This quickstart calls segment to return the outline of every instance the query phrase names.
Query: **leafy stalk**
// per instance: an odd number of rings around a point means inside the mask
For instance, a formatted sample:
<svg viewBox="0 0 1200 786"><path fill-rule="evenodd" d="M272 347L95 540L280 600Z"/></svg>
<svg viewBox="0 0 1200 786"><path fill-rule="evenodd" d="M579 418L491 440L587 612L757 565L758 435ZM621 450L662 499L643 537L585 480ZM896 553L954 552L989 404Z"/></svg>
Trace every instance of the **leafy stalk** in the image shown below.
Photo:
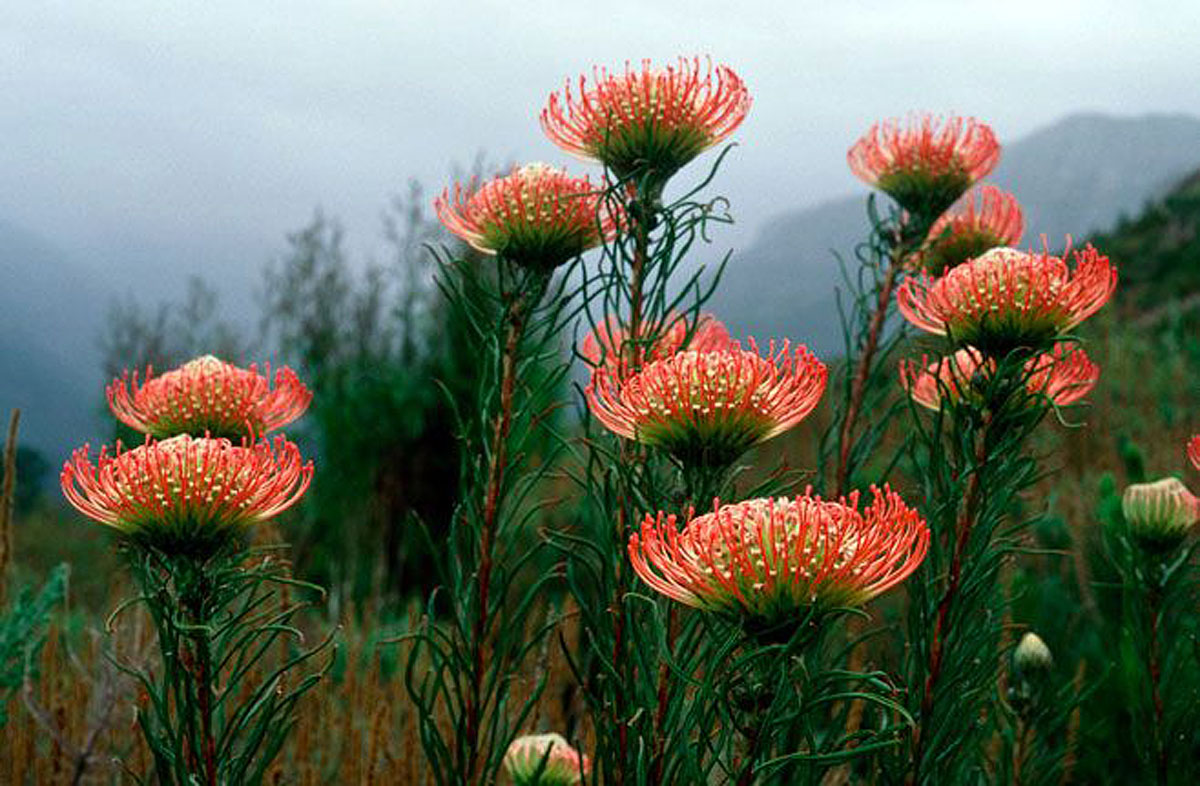
<svg viewBox="0 0 1200 786"><path fill-rule="evenodd" d="M294 721L295 705L332 664L332 658L299 679L292 677L332 644L332 634L311 648L302 647L272 664L264 657L281 642L300 643L304 637L291 621L306 604L280 604L280 594L286 586L321 592L318 587L291 579L287 564L272 555L272 549L246 548L235 542L213 555L168 554L141 543L129 542L122 547L142 594L116 610L109 622L131 605L144 605L156 627L161 658L161 673L117 664L140 684L150 704L137 718L153 759L155 777L162 784L258 784L279 752Z"/></svg>

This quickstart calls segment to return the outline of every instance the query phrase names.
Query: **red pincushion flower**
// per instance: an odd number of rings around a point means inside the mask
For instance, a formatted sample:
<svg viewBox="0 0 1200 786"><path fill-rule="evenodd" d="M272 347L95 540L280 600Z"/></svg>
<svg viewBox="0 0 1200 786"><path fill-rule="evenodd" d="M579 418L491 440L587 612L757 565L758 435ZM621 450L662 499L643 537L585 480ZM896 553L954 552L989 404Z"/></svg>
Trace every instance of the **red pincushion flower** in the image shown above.
<svg viewBox="0 0 1200 786"><path fill-rule="evenodd" d="M791 349L786 341L778 353L773 344L766 356L760 356L753 340L749 350L743 350L735 341L726 350L705 352L689 350L650 363L628 378L622 378L620 370L602 366L595 369L586 392L591 411L608 429L621 436L664 449L683 462L694 465L726 466L750 447L786 431L806 417L819 401L827 381L827 369L804 345Z"/></svg>
<svg viewBox="0 0 1200 786"><path fill-rule="evenodd" d="M689 339L689 323L682 317L671 314L665 319L666 327L662 328L657 324L643 324L640 335L653 337L653 346L647 351L643 342L642 361L652 361L667 358L682 350L705 352L728 349L733 342L725 325L710 314L699 314ZM611 318L599 325L583 339L580 351L585 360L593 367L602 365L608 368L621 371L621 377L628 376L628 371L638 368L642 364L631 362L631 349L624 331L615 318Z"/></svg>
<svg viewBox="0 0 1200 786"><path fill-rule="evenodd" d="M559 733L520 736L510 744L503 761L506 770L517 786L573 786L582 783L582 778L590 774L591 766L588 756L578 753Z"/></svg>
<svg viewBox="0 0 1200 786"><path fill-rule="evenodd" d="M985 185L967 195L959 208L953 208L938 219L931 228L924 246L910 258L914 266L935 274L939 274L997 247L1014 246L1020 242L1024 229L1024 219L1020 205L1013 195L989 185Z"/></svg>
<svg viewBox="0 0 1200 786"><path fill-rule="evenodd" d="M1191 461L1196 468L1200 471L1200 433L1191 439L1187 447L1187 453Z"/></svg>
<svg viewBox="0 0 1200 786"><path fill-rule="evenodd" d="M980 398L977 391L986 376L994 372L996 365L992 359L986 359L974 348L966 347L930 365L925 358L920 364L902 361L900 367L902 385L916 403L932 410L939 410L945 401L976 400ZM1025 362L1026 388L1031 396L1043 397L1060 408L1078 402L1094 388L1099 376L1099 367L1091 361L1083 350L1065 342Z"/></svg>
<svg viewBox="0 0 1200 786"><path fill-rule="evenodd" d="M952 116L943 119L927 114L910 116L905 126L895 118L875 124L848 152L850 170L861 179L891 196L901 207L932 219L956 201L973 184L991 172L999 159L1000 147L991 128L975 119Z"/></svg>
<svg viewBox="0 0 1200 786"><path fill-rule="evenodd" d="M632 535L628 548L634 570L654 590L681 603L707 611L736 615L759 625L771 626L795 618L808 609L823 611L860 606L904 580L919 566L927 550L930 533L922 517L886 486L882 490L872 487L873 502L860 512L858 491L839 501L826 501L810 492L792 499L757 499L716 507L713 512L692 518L680 532L674 515L646 516L639 534Z"/></svg>
<svg viewBox="0 0 1200 786"><path fill-rule="evenodd" d="M142 383L135 371L113 381L106 390L109 404L116 418L132 428L160 439L184 433L236 439L258 435L280 428L301 416L310 404L312 395L291 369L284 366L276 372L273 386L268 380L270 372L260 375L255 364L244 370L210 355L197 358L156 378L149 368Z"/></svg>
<svg viewBox="0 0 1200 786"><path fill-rule="evenodd" d="M292 506L307 490L314 470L311 462L304 462L297 447L280 436L270 442L236 445L225 439L198 438L182 435L160 442L149 439L139 447L109 455L105 447L93 466L87 446L75 451L62 470L61 485L65 497L80 512L131 537L169 551L204 552L219 546L239 531L277 515Z"/></svg>
<svg viewBox="0 0 1200 786"><path fill-rule="evenodd" d="M583 75L578 80L578 94L574 94L568 81L562 95L552 94L541 116L541 125L554 144L581 158L602 162L620 178L648 172L663 181L699 154L729 137L743 121L752 102L742 78L726 66L702 65L699 57L690 59L682 58L673 66L657 70L645 59L639 72L627 64L623 75L596 68L590 85Z"/></svg>
<svg viewBox="0 0 1200 786"><path fill-rule="evenodd" d="M512 170L511 174L493 179L477 189L465 189L456 183L452 196L449 188L434 202L439 219L449 230L480 252L501 257L529 268L548 271L611 238L616 231L617 219L602 203L602 196L587 178L573 178L563 171L538 162Z"/></svg>
<svg viewBox="0 0 1200 786"><path fill-rule="evenodd" d="M1099 310L1114 292L1118 275L1108 259L1089 245L1081 252L1074 252L1075 266L1072 271L1061 257L999 247L952 269L939 278L906 278L897 292L898 308L908 321L920 329L938 335L949 335L958 345L972 345L987 354L1003 353L1019 346L1037 348L1045 346Z"/></svg>

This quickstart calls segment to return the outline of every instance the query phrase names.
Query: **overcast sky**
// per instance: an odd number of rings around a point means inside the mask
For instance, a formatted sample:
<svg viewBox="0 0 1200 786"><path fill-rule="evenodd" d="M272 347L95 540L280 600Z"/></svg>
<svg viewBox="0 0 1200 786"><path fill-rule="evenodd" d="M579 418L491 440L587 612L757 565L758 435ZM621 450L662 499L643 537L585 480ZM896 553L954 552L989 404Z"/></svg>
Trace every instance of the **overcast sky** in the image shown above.
<svg viewBox="0 0 1200 786"><path fill-rule="evenodd" d="M732 201L741 226L723 240L743 246L767 217L857 188L845 167L845 150L874 119L917 109L973 114L992 123L1002 140L1010 140L1074 111L1095 110L1121 114L1200 111L1200 3L1094 2L621 2L315 2L5 1L0 20L0 218L38 233L104 274L118 290L134 286L133 271L152 265L173 273L207 270L214 279L233 266L256 266L283 247L283 233L302 224L318 205L345 221L357 250L372 245L383 205L412 176L440 189L453 162L467 162L481 149L495 160L543 160L585 171L542 137L536 118L548 94L594 64L619 66L627 59L706 53L736 69L750 86L755 102L719 187Z"/></svg>

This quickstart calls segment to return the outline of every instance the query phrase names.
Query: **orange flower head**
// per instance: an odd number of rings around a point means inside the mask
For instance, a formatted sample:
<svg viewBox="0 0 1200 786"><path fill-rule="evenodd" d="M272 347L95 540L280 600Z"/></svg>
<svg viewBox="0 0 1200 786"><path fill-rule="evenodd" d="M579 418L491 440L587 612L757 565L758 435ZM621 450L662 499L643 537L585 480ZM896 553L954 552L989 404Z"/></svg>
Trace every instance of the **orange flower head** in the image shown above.
<svg viewBox="0 0 1200 786"><path fill-rule="evenodd" d="M1200 434L1192 437L1187 447L1187 454L1195 468L1200 470Z"/></svg>
<svg viewBox="0 0 1200 786"><path fill-rule="evenodd" d="M848 152L850 170L868 184L888 194L905 210L933 219L956 201L976 182L991 172L999 159L1000 147L991 128L973 118L952 116L942 119L929 114L912 115L903 125L897 118L875 124Z"/></svg>
<svg viewBox="0 0 1200 786"><path fill-rule="evenodd" d="M588 757L579 753L558 733L520 736L510 744L503 761L506 770L516 786L577 786L590 774L591 766Z"/></svg>
<svg viewBox="0 0 1200 786"><path fill-rule="evenodd" d="M265 374L259 374L256 364L244 369L208 355L192 360L178 368L156 377L149 368L140 382L137 372L127 372L108 386L107 397L111 410L119 420L137 431L162 439L182 434L203 435L232 439L251 438L280 428L300 417L311 403L312 394L291 369L286 367L278 369L271 385L269 365Z"/></svg>
<svg viewBox="0 0 1200 786"><path fill-rule="evenodd" d="M911 266L936 275L998 247L1015 246L1020 242L1024 229L1024 220L1021 207L1013 195L989 185L984 185L967 195L957 208L953 208L938 219L930 229L924 246L910 257Z"/></svg>
<svg viewBox="0 0 1200 786"><path fill-rule="evenodd" d="M1108 259L1090 246L1074 253L1075 266L1072 270L1062 258L1043 253L1024 252L1009 248L997 248L947 271L944 275L933 280L927 275L904 280L896 296L899 310L908 321L921 330L938 335L948 335L960 346L971 345L989 355L1004 353L1018 347L1043 348L1099 310L1114 292L1118 275Z"/></svg>
<svg viewBox="0 0 1200 786"><path fill-rule="evenodd" d="M709 513L691 518L680 531L674 515L647 515L639 531L631 537L628 548L634 571L654 590L687 606L740 618L756 629L771 629L803 615L808 610L823 612L860 606L903 581L919 566L928 548L929 530L921 516L886 486L881 490L872 486L872 503L860 511L858 491L838 501L827 501L809 491L795 498L757 499L717 506Z"/></svg>
<svg viewBox="0 0 1200 786"><path fill-rule="evenodd" d="M665 359L684 349L705 352L723 350L730 347L732 340L725 325L710 314L701 313L689 335L689 323L682 317L674 314L668 315L664 321L666 328L656 324L643 324L639 335L652 337L653 346L647 347L648 342L640 341L641 346L634 346L616 319L612 317L600 324L584 338L579 352L591 367L603 366L619 371L622 377L628 376L642 365L632 356L640 354L640 361L651 361Z"/></svg>
<svg viewBox="0 0 1200 786"><path fill-rule="evenodd" d="M613 433L664 450L683 462L695 466L725 466L736 460L746 449L790 429L806 417L817 405L826 385L827 369L805 346L790 347L786 341L778 352L773 344L764 357L752 340L748 351L734 342L724 350L702 352L689 349L649 363L631 377L623 378L620 370L603 366L594 369L586 394L592 413Z"/></svg>
<svg viewBox="0 0 1200 786"><path fill-rule="evenodd" d="M575 156L604 163L618 178L650 174L661 183L702 152L726 139L742 124L752 101L744 82L732 69L695 58L680 58L676 64L658 69L645 59L639 71L627 64L623 75L596 68L590 83L585 75L578 79L578 92L573 92L570 80L561 94L553 93L540 117L543 130L556 145Z"/></svg>
<svg viewBox="0 0 1200 786"><path fill-rule="evenodd" d="M66 499L83 514L134 539L171 553L208 554L247 528L271 518L292 506L307 491L313 472L312 463L303 461L296 445L278 436L271 442L233 444L227 439L196 438L183 434L160 442L147 437L145 444L127 451L118 446L114 456L102 449L95 465L90 460L88 446L76 450L61 472L61 486Z"/></svg>
<svg viewBox="0 0 1200 786"><path fill-rule="evenodd" d="M981 387L996 367L995 360L985 357L972 347L964 347L950 356L931 364L924 358L920 364L902 360L900 367L902 385L916 403L935 411L940 410L947 400L953 403L965 400L982 404ZM1051 349L1025 362L1026 388L1032 401L1045 400L1060 408L1081 401L1095 386L1099 377L1099 367L1091 361L1083 350L1067 342L1060 342Z"/></svg>
<svg viewBox="0 0 1200 786"><path fill-rule="evenodd" d="M528 268L548 271L609 240L616 231L617 219L602 203L602 194L585 178L574 178L562 170L538 162L514 169L509 175L495 178L476 189L455 185L453 193L448 189L435 200L436 213L447 229L484 254L497 255Z"/></svg>

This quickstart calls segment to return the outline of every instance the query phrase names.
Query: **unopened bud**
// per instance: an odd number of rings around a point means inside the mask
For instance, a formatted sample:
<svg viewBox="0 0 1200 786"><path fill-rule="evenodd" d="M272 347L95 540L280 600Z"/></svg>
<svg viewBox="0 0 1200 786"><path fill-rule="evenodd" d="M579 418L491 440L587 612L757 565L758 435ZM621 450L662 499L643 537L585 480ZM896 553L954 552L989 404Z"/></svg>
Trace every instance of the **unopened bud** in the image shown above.
<svg viewBox="0 0 1200 786"><path fill-rule="evenodd" d="M1028 675L1049 671L1053 664L1052 655L1047 645L1036 633L1027 631L1019 642L1014 654L1014 662L1018 671Z"/></svg>
<svg viewBox="0 0 1200 786"><path fill-rule="evenodd" d="M1122 510L1132 536L1144 548L1156 551L1165 551L1175 548L1187 535L1200 513L1200 502L1178 479L1171 477L1152 483L1131 485L1125 489L1122 502Z"/></svg>
<svg viewBox="0 0 1200 786"><path fill-rule="evenodd" d="M588 758L580 755L561 735L550 733L520 737L512 742L504 758L504 766L517 786L574 786L581 783L581 776L587 775L590 769Z"/></svg>

